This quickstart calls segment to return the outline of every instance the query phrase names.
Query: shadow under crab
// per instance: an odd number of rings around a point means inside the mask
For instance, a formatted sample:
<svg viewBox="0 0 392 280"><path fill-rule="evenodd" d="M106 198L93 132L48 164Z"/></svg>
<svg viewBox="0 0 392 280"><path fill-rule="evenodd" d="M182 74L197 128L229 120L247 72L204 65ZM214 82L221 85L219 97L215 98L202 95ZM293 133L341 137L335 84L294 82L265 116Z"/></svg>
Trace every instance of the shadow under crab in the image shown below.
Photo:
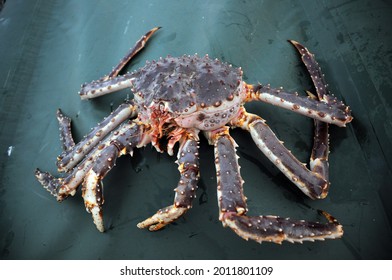
<svg viewBox="0 0 392 280"><path fill-rule="evenodd" d="M151 217L137 224L138 228L148 228L152 231L160 229L178 218L190 209L196 192L199 175L199 161L198 152L199 132L203 133L215 150L215 161L218 189L219 219L243 238L259 242L268 241L279 243L283 241L298 242L342 237L343 229L336 219L326 212L320 211L327 219L327 223L299 221L273 216L247 216L247 207L234 139L229 135L229 128L241 128L249 132L257 146L302 192L312 199L323 199L328 193L329 186L328 171L329 135L328 124L344 126L352 120L349 108L328 92L324 77L313 55L298 42L290 41L298 51L309 72L316 89L316 94L310 93L305 97L266 85L249 85L242 80L242 70L215 59L196 56L168 57L153 61L136 71L122 75L117 75L131 58L143 48L148 40L160 28L155 28L146 33L107 76L82 86L80 93L82 99L93 98L126 88L131 88L135 98L122 104L95 128L79 143L75 144L71 134L70 125L71 120L59 110L57 114L64 151L57 159L58 170L65 173L64 177L57 178L46 172L36 171L36 177L45 188L60 201L75 193L82 183L82 194L87 211L91 213L98 230L104 232L102 206L104 202L102 180L115 164L117 158L126 154L132 155L133 149L151 144L160 152L166 151L173 156L175 143L179 143L177 162L180 176L173 204L160 210ZM297 160L276 136L261 117L247 112L243 105L251 101L262 101L314 118L315 134L309 168ZM161 139L167 139L165 147L161 145Z"/></svg>

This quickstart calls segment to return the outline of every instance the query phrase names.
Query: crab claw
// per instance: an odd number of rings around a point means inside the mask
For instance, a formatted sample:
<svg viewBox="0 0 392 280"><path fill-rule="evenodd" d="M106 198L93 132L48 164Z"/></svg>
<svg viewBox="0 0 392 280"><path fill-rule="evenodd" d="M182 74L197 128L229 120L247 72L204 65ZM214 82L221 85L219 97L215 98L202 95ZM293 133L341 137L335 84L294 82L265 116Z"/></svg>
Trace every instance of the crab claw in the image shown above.
<svg viewBox="0 0 392 280"><path fill-rule="evenodd" d="M147 226L150 231L154 231L158 230L177 219L185 213L188 209L187 208L179 207L174 206L176 205L171 205L160 210L155 214L151 217L137 224L138 229L139 228L147 228Z"/></svg>

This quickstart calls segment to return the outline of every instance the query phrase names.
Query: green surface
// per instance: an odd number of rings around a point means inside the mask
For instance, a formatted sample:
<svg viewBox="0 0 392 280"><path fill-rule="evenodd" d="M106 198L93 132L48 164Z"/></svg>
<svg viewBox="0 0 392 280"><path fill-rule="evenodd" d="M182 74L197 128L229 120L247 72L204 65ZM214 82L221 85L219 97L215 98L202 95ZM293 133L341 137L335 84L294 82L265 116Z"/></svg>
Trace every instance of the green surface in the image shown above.
<svg viewBox="0 0 392 280"><path fill-rule="evenodd" d="M9 0L0 13L0 253L2 259L392 259L391 209L392 119L392 70L391 1L118 1L79 1ZM129 92L124 91L92 101L81 101L77 94L81 84L98 78L107 73L142 34L154 26L162 26L148 46L130 65L130 69L141 67L145 61L167 55L208 54L243 68L246 82L270 83L293 91L311 89L311 82L294 49L286 40L294 39L304 44L316 55L333 92L351 106L355 120L346 128L331 127L330 178L332 182L329 196L321 201L311 201L300 192L259 152L246 132L238 130L231 132L239 145L238 151L250 214L274 214L298 219L319 220L316 209L323 209L334 215L344 225L345 235L339 240L312 243L279 245L244 241L219 223L212 147L203 139L201 143L201 178L197 198L192 209L182 218L162 231L153 233L136 228L136 224L173 200L173 189L179 178L174 158L164 154L158 154L149 146L136 152L134 158L123 157L105 180L105 195L104 216L108 231L103 235L95 229L90 214L86 213L80 193L60 204L43 189L33 176L36 167L56 173L55 158L61 151L55 112L59 107L72 118L75 137L79 139L123 100ZM312 120L263 103L247 104L247 109L264 117L275 132L301 161L306 162L311 148Z"/></svg>

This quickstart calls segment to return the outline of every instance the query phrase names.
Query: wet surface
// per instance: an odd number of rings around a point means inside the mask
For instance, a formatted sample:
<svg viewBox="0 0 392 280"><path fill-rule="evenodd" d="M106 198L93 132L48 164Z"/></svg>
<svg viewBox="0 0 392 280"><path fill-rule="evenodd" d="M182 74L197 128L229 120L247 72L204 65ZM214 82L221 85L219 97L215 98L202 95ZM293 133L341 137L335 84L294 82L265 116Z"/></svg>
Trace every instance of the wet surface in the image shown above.
<svg viewBox="0 0 392 280"><path fill-rule="evenodd" d="M392 47L391 20L392 4L388 1L285 1L278 4L273 1L194 1L184 4L173 1L141 1L137 4L130 1L6 1L0 13L0 209L0 254L2 259L392 259L392 192L391 187L392 145ZM123 156L105 179L104 219L108 231L103 234L97 232L79 193L59 204L33 177L36 166L56 174L55 161L61 150L55 113L59 107L73 119L73 131L77 141L122 102L129 93L124 91L90 101L81 101L77 93L81 84L105 75L141 35L154 26L162 26L144 51L133 60L128 69L142 67L145 61L169 55L208 54L243 68L245 80L250 83L265 83L295 91L311 89L311 81L294 49L286 40L293 39L302 43L315 53L333 93L351 107L355 120L345 128L331 127L330 194L323 201L311 201L295 188L258 150L247 133L237 129L231 134L239 145L238 154L250 214L271 214L315 221L322 220L316 209L322 209L334 215L344 225L345 235L339 240L312 243L279 245L244 241L218 222L213 148L202 138L200 150L200 177L198 193L192 208L185 216L163 230L153 233L136 228L136 224L172 202L179 177L174 158L157 152L148 146L137 151L133 158ZM312 144L312 120L266 104L256 103L247 104L248 111L261 115L290 150L303 162L308 162Z"/></svg>

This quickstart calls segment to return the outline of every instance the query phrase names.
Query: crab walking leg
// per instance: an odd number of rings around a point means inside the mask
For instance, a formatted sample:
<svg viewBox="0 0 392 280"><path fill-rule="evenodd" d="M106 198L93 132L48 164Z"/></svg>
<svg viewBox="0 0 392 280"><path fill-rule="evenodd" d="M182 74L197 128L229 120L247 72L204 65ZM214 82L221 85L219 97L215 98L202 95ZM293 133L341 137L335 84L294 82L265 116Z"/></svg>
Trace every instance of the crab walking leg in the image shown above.
<svg viewBox="0 0 392 280"><path fill-rule="evenodd" d="M68 152L68 151L72 150L75 145L74 139L73 139L71 131L71 119L63 114L61 110L59 109L58 108L56 115L59 123L60 139L62 143L64 152Z"/></svg>
<svg viewBox="0 0 392 280"><path fill-rule="evenodd" d="M149 39L155 32L161 28L162 27L155 27L149 31L139 39L136 43L127 53L120 61L118 65L114 67L112 71L106 76L101 79L101 80L105 80L109 78L116 77L118 74L129 61L140 51L144 48L146 44Z"/></svg>
<svg viewBox="0 0 392 280"><path fill-rule="evenodd" d="M124 58L122 58L118 65L114 67L112 71L106 76L96 81L89 83L83 84L81 89L79 93L81 99L89 99L93 98L124 89L132 86L133 75L131 72L121 76L118 76L119 73L123 68L139 51L143 49L146 43L149 39L160 27L155 27L145 34L135 45L135 46L128 51Z"/></svg>
<svg viewBox="0 0 392 280"><path fill-rule="evenodd" d="M272 162L284 173L286 177L292 181L303 192L312 199L318 199L325 198L328 193L329 183L321 174L309 170L304 163L299 162L277 137L262 118L256 115L248 113L243 109L241 118L232 124L250 132L251 136L258 147L268 158Z"/></svg>
<svg viewBox="0 0 392 280"><path fill-rule="evenodd" d="M328 85L325 80L324 75L322 72L320 67L313 54L309 52L309 50L299 43L293 40L288 40L297 50L301 56L301 58L308 71L310 75L316 90L318 97L320 101L324 101L326 104L331 102L336 103L340 102L334 96L330 95L328 89Z"/></svg>
<svg viewBox="0 0 392 280"><path fill-rule="evenodd" d="M209 142L209 143L214 145L215 155L215 161L217 181L217 194L220 211L221 214L220 219L222 222L222 215L227 212L234 213L241 215L245 214L248 211L246 203L246 199L243 193L243 184L244 182L240 174L240 168L238 162L238 157L236 154L236 149L237 145L233 139L229 134L228 127L224 127L217 131L205 133Z"/></svg>
<svg viewBox="0 0 392 280"><path fill-rule="evenodd" d="M269 87L271 85L262 85L260 84L256 86L251 85L245 84L246 95L245 102L254 101L261 101L286 109L291 110L300 114L328 123L336 125L341 127L345 127L347 123L351 122L352 118L350 108L335 98L327 98L325 102L321 102L310 97L300 96L296 93L292 93L286 92L281 88L278 89Z"/></svg>
<svg viewBox="0 0 392 280"><path fill-rule="evenodd" d="M257 242L267 241L279 243L285 240L291 242L296 242L320 240L327 238L339 238L343 233L342 226L332 216L322 210L322 214L327 218L328 223L322 224L316 222L298 221L292 220L288 218L283 218L275 216L246 216L247 208L246 199L243 193L243 181L240 174L240 170L236 153L236 144L226 130L209 136L210 142L214 143L215 149L215 162L217 173L218 195L218 200L220 212L220 219L224 226L228 226L237 234L246 240L251 239Z"/></svg>
<svg viewBox="0 0 392 280"><path fill-rule="evenodd" d="M309 97L314 100L318 100L327 104L338 102L334 96L330 95L327 84L325 80L320 67L315 59L314 55L309 52L309 50L299 43L293 40L289 40L301 55L301 58L310 75L316 90L317 96L314 95L308 92ZM318 120L314 120L315 132L314 142L310 162L310 169L315 172L320 174L328 181L329 174L328 173L328 165L329 143L328 124Z"/></svg>
<svg viewBox="0 0 392 280"><path fill-rule="evenodd" d="M103 81L97 80L99 81L94 81L88 84L83 84L81 89L79 93L80 97L82 100L95 98L104 95L124 89L132 87L134 78L134 73L128 73L123 75L107 79Z"/></svg>
<svg viewBox="0 0 392 280"><path fill-rule="evenodd" d="M126 120L126 119L134 117L136 114L136 106L128 102L122 104L106 118L96 127L81 141L75 145L72 149L68 149L63 152L57 159L57 166L59 172L69 171L83 159L86 155L89 152L107 135L112 131L120 124ZM69 136L66 136L72 139L72 137L69 130ZM62 138L65 139L64 135Z"/></svg>
<svg viewBox="0 0 392 280"><path fill-rule="evenodd" d="M151 217L137 224L137 227L142 228L147 228L151 231L156 231L182 216L186 211L192 207L192 201L196 196L197 184L199 177L199 168L198 145L197 141L194 139L186 138L181 145L177 156L178 158L177 162L181 177L175 190L175 196L173 205L161 209Z"/></svg>
<svg viewBox="0 0 392 280"><path fill-rule="evenodd" d="M318 120L314 120L314 138L312 150L310 160L310 170L318 174L327 181L329 181L329 165L328 161L329 151L329 124ZM309 96L314 99L317 99L317 97L308 92Z"/></svg>
<svg viewBox="0 0 392 280"><path fill-rule="evenodd" d="M288 40L297 50L300 54L301 58L307 69L311 77L317 93L318 99L302 97L298 96L298 94L292 94L283 91L283 88L275 89L268 86L259 85L255 87L249 85L248 98L250 100L260 100L281 107L295 111L299 113L322 121L340 126L344 126L352 120L350 108L328 92L328 85L324 79L324 75L313 54L309 52L309 50L299 43L293 40Z"/></svg>
<svg viewBox="0 0 392 280"><path fill-rule="evenodd" d="M38 180L43 186L46 189L60 201L61 201L70 195L74 195L78 187L83 181L85 176L99 159L103 150L111 145L116 145L116 139L121 139L125 137L129 140L132 147L137 143L138 146L141 141L142 135L142 127L133 122L128 122L116 129L108 139L96 147L85 157L81 163L77 166L65 177L56 178L48 172L42 172L38 169L36 170L35 175Z"/></svg>
<svg viewBox="0 0 392 280"><path fill-rule="evenodd" d="M322 211L318 211L327 219L328 223L311 222L302 220L293 220L289 218L284 218L277 216L266 215L254 216L239 215L239 214L232 212L226 212L221 215L221 219L224 226L228 226L238 235L246 240L250 239L260 243L264 241L272 242L280 244L285 241L302 243L304 241L310 241L340 238L343 234L343 228L336 219L326 212Z"/></svg>
<svg viewBox="0 0 392 280"><path fill-rule="evenodd" d="M309 188L315 190L316 185L312 184L308 187L304 187L303 180L297 178L291 170L283 167L281 163L276 163L279 168L310 197L325 197L328 191L329 169L328 162L329 144L328 123L331 123L343 126L352 120L350 109L335 97L329 94L325 80L320 68L313 55L307 49L297 42L290 41L298 50L315 86L317 97L308 92L308 97L301 97L297 94L293 94L282 92L282 89L273 89L268 86L259 85L255 87L246 85L248 99L252 100L257 99L279 106L296 111L300 113L314 118L315 132L314 140L310 162L310 169L313 173L303 172L311 175L306 178L312 178L314 173L327 182L327 186L322 183L321 188L318 192L309 192ZM272 132L266 125L264 129L261 124L254 126L252 136L268 132L271 143L280 143L277 139L273 141L271 139L276 138ZM280 162L281 161L266 148L268 143L262 143L259 136L259 140L255 140L261 150L265 150L270 159ZM291 156L289 162L295 163L297 160ZM303 170L299 164L293 164L298 166L295 170ZM287 151L282 153L285 154L292 154Z"/></svg>
<svg viewBox="0 0 392 280"><path fill-rule="evenodd" d="M60 177L58 178L52 175L48 172L43 172L36 168L35 175L37 179L46 190L56 197L57 201L63 201L67 197L76 193L77 188L82 182L86 174L91 168L93 164L93 157L88 157L83 160L78 166L72 170L67 177Z"/></svg>
<svg viewBox="0 0 392 280"><path fill-rule="evenodd" d="M82 195L84 200L85 208L86 206L86 211L92 214L93 221L97 228L100 232L104 232L105 228L104 227L102 206L104 202L103 195L103 185L96 173L91 169L88 173L87 173L83 183L82 191Z"/></svg>
<svg viewBox="0 0 392 280"><path fill-rule="evenodd" d="M125 154L132 154L133 148L137 146L141 139L140 135L139 127L134 123L127 127L127 130L111 141L109 145L104 148L96 159L92 168L87 173L84 180L82 190L82 194L87 212L91 213L94 223L99 231L103 233L104 229L102 206L104 202L103 191L103 184L101 182L106 175L115 165L117 158Z"/></svg>

